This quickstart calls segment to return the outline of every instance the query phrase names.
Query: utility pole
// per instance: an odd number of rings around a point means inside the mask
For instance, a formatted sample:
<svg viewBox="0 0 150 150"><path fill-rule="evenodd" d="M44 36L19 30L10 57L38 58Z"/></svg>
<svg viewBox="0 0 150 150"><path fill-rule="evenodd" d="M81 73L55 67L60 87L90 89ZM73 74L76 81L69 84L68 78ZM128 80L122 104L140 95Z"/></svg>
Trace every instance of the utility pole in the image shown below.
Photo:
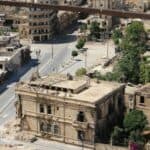
<svg viewBox="0 0 150 150"><path fill-rule="evenodd" d="M107 38L107 56L106 56L108 60L109 56L109 40Z"/></svg>
<svg viewBox="0 0 150 150"><path fill-rule="evenodd" d="M41 52L40 48L39 50L36 50L37 64L38 62L37 67L37 73L39 76L39 62L40 64L39 59Z"/></svg>
<svg viewBox="0 0 150 150"><path fill-rule="evenodd" d="M53 37L52 35L52 39L51 50L51 59L53 59L54 52L53 51L54 49L53 44L54 42L53 41Z"/></svg>
<svg viewBox="0 0 150 150"><path fill-rule="evenodd" d="M87 69L87 48L84 54L85 54L85 69Z"/></svg>

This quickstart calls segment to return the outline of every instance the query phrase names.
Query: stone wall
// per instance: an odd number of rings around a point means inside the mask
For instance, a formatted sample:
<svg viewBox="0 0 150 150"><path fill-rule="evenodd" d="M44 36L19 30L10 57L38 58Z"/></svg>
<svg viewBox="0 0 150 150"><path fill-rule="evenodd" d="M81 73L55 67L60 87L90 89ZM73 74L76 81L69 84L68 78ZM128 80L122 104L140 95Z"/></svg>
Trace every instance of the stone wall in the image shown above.
<svg viewBox="0 0 150 150"><path fill-rule="evenodd" d="M130 150L128 148L116 146L112 146L107 144L103 144L97 143L96 146L96 150Z"/></svg>

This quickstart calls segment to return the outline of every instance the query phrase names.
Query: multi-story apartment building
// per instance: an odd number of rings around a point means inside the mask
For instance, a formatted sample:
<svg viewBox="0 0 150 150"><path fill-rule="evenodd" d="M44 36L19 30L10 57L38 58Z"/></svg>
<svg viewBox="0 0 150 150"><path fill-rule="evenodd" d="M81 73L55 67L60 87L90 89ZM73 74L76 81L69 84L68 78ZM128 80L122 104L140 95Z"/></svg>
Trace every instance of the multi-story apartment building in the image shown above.
<svg viewBox="0 0 150 150"><path fill-rule="evenodd" d="M19 83L16 87L16 93L18 96L18 100L16 104L16 112L18 117L21 121L21 129L24 131L29 131L26 133L31 133L48 139L77 145L81 145L87 147L94 147L94 143L100 141L102 142L108 140L111 128L113 128L121 119L124 112L124 85L115 82L111 82L91 80L88 78L77 78L69 76L56 74L53 74L46 77L36 79L36 80L24 83L23 82Z"/></svg>
<svg viewBox="0 0 150 150"><path fill-rule="evenodd" d="M34 8L30 8L28 14L28 27L27 27L29 34L29 39L34 42L47 40L50 39L54 32L56 27L57 27L57 13L53 10L44 9ZM54 1L48 0L28 0L28 2L39 3L50 4L54 4Z"/></svg>

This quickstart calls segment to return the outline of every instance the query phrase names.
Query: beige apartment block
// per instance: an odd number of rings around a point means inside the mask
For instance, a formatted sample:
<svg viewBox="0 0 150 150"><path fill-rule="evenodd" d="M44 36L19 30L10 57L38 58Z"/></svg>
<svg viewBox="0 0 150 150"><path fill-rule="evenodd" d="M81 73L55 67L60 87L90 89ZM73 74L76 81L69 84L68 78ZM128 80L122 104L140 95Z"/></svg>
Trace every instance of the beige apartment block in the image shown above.
<svg viewBox="0 0 150 150"><path fill-rule="evenodd" d="M22 131L26 131L33 134L50 140L54 140L66 143L83 146L86 147L93 148L96 142L103 142L107 140L111 130L121 119L124 112L124 91L125 85L114 82L110 82L91 80L88 78L78 78L67 75L52 74L48 76L36 79L37 80L26 82L21 82L17 84L16 89L16 93L18 96L18 100L16 104L16 111L18 119L20 118L21 122L21 127Z"/></svg>
<svg viewBox="0 0 150 150"><path fill-rule="evenodd" d="M55 29L53 28L57 26L56 22L57 20L57 13L55 11L47 9L31 8L29 9L28 18L28 28L29 36L29 40L33 42L38 42L42 41L49 40L53 34L53 33ZM30 1L31 0L27 1L30 2L48 4L53 4L54 2L50 0L36 0Z"/></svg>
<svg viewBox="0 0 150 150"><path fill-rule="evenodd" d="M145 85L136 91L135 96L136 96L135 99L135 108L144 112L144 113L147 117L149 124L150 127L150 83L149 83Z"/></svg>

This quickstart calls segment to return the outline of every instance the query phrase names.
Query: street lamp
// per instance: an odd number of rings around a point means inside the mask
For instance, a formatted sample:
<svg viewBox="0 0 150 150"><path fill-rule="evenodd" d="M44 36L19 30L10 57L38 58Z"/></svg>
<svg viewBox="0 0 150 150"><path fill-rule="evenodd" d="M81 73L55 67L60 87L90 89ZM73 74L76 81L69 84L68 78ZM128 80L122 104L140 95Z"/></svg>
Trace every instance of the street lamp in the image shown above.
<svg viewBox="0 0 150 150"><path fill-rule="evenodd" d="M87 51L85 51L85 70L87 67Z"/></svg>
<svg viewBox="0 0 150 150"><path fill-rule="evenodd" d="M85 48L84 51L85 60L84 61L85 65L85 69L87 69L87 48Z"/></svg>
<svg viewBox="0 0 150 150"><path fill-rule="evenodd" d="M107 42L107 60L109 57L109 39Z"/></svg>

